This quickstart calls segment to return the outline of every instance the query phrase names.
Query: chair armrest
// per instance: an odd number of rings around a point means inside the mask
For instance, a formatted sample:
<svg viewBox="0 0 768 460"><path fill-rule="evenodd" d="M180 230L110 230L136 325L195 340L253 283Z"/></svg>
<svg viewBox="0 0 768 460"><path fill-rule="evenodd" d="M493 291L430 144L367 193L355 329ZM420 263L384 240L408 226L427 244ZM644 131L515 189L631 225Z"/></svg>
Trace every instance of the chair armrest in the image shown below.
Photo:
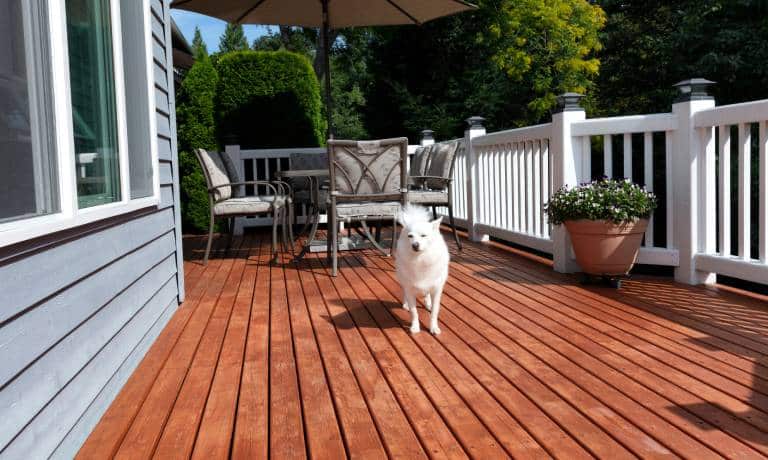
<svg viewBox="0 0 768 460"><path fill-rule="evenodd" d="M266 186L272 190L275 195L279 194L274 184L270 181L254 180L256 181L247 181L231 183L223 184L213 187L208 189L208 193L213 195L215 191L221 188L227 187L231 187L249 185L262 185Z"/></svg>
<svg viewBox="0 0 768 460"><path fill-rule="evenodd" d="M450 185L454 178L449 178L438 176L410 176L411 181L416 185L423 187L427 181L433 181L440 182L446 186Z"/></svg>

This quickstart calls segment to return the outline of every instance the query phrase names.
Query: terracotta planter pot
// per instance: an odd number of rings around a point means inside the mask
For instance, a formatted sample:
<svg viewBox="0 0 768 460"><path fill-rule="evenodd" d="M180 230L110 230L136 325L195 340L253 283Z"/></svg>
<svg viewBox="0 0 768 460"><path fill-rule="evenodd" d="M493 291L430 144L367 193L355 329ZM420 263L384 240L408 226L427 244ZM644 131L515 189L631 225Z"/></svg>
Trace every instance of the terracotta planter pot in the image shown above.
<svg viewBox="0 0 768 460"><path fill-rule="evenodd" d="M619 224L604 220L582 220L568 221L564 223L570 235L577 261L584 273L595 275L625 275L630 271L636 260L644 233L648 223L648 219L635 219L637 220Z"/></svg>

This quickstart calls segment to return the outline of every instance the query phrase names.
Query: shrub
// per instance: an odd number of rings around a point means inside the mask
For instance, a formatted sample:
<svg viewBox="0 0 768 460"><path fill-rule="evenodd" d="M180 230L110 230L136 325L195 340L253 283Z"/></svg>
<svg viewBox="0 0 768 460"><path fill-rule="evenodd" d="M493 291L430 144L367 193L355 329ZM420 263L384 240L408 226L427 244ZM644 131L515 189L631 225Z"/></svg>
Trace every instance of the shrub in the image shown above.
<svg viewBox="0 0 768 460"><path fill-rule="evenodd" d="M235 136L244 148L292 147L309 147L321 145L325 135L326 125L323 118L319 83L307 58L295 53L284 51L239 51L222 55L216 64L220 77L217 89L216 108L219 139Z"/></svg>
<svg viewBox="0 0 768 460"><path fill-rule="evenodd" d="M608 220L616 223L620 223L639 218L648 218L656 207L656 196L628 180L619 181L608 179L602 179L570 189L562 188L554 193L549 202L545 205L545 209L551 223L557 225L569 220L587 219L592 220Z"/></svg>
<svg viewBox="0 0 768 460"><path fill-rule="evenodd" d="M209 221L209 201L203 173L194 153L195 148L217 150L217 145L215 133L214 110L215 91L218 78L216 71L208 56L202 56L195 63L185 76L177 95L177 125L179 152L179 163L182 224L186 231L204 231L208 229Z"/></svg>

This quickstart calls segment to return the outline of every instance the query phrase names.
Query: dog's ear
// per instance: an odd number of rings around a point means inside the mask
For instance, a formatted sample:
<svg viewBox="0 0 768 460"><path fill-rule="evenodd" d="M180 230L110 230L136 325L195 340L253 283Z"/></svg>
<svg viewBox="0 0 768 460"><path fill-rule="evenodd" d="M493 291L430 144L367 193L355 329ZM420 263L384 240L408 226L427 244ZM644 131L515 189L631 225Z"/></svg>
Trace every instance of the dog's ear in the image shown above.
<svg viewBox="0 0 768 460"><path fill-rule="evenodd" d="M441 223L443 218L443 216L441 216L436 219L430 222L432 224L433 228L434 231L439 232Z"/></svg>

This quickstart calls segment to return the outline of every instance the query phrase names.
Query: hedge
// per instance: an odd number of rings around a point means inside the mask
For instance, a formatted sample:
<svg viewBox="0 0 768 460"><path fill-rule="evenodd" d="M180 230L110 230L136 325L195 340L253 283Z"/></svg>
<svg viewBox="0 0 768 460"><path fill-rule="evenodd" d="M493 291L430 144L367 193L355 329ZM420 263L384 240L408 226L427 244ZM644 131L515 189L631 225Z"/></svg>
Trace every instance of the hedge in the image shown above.
<svg viewBox="0 0 768 460"><path fill-rule="evenodd" d="M227 140L234 136L244 148L309 147L322 145L327 125L323 117L319 83L308 59L302 55L285 51L238 51L221 56L217 63L217 69L220 76L217 88L216 109L219 140Z"/></svg>
<svg viewBox="0 0 768 460"><path fill-rule="evenodd" d="M186 231L207 231L209 223L209 202L203 173L194 153L194 149L199 148L217 150L217 146L214 117L214 100L218 78L217 73L209 57L205 56L196 61L183 80L177 94L177 132L178 137L182 225Z"/></svg>

